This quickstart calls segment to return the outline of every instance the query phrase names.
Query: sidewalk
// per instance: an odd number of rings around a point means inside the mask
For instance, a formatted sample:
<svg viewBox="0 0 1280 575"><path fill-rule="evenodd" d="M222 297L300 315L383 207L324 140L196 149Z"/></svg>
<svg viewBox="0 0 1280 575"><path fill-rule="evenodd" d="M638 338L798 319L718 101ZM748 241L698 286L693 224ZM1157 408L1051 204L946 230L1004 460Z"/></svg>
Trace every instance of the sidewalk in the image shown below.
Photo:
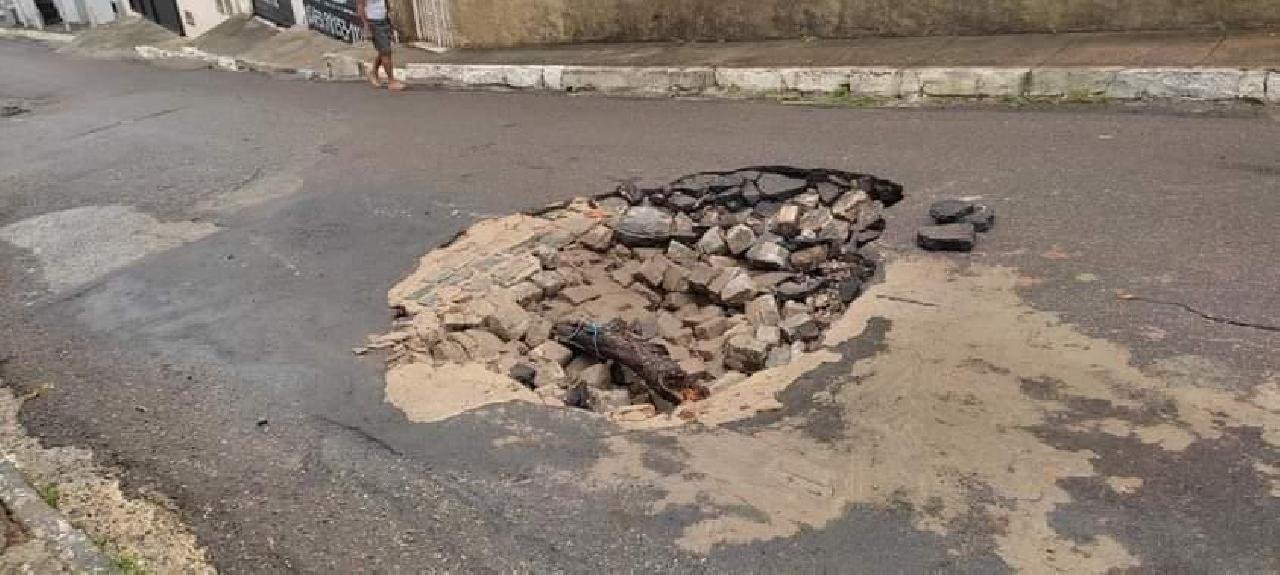
<svg viewBox="0 0 1280 575"><path fill-rule="evenodd" d="M878 38L721 43L598 44L482 50L459 50L437 53L402 45L396 52L396 61L409 83L469 88L530 89L735 97L793 94L897 100L933 97L1000 98L1060 98L1086 101L1176 98L1280 103L1280 30L1212 33L1096 33L950 37ZM236 17L197 39L178 38L145 21L132 20L82 33L66 50L115 54L123 50L146 59L183 58L230 70L253 70L335 80L360 80L373 51L369 45L352 46L308 31L283 31L249 17Z"/></svg>
<svg viewBox="0 0 1280 575"><path fill-rule="evenodd" d="M793 92L876 99L912 99L928 97L1119 99L1176 98L1278 102L1280 95L1280 31L1226 33L1106 33L964 37L881 38L722 43L596 44L436 53L408 48L396 53L410 82L451 86L635 93L670 93L732 97ZM360 78L361 62L372 56L366 48L350 48L333 53L327 70L332 78Z"/></svg>
<svg viewBox="0 0 1280 575"><path fill-rule="evenodd" d="M399 51L400 58L414 63L621 66L823 67L838 66L883 67L1050 67L1068 66L1280 68L1280 31L1209 34L1187 33L1107 33L954 37L870 38L847 40L793 40L744 43L707 43L599 44L483 50L459 50L438 54L414 49Z"/></svg>

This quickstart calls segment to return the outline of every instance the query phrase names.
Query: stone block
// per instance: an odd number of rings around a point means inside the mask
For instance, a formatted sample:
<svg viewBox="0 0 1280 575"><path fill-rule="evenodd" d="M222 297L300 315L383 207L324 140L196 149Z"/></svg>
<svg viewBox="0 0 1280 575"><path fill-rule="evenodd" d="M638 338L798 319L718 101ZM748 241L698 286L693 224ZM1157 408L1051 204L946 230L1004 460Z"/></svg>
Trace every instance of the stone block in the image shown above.
<svg viewBox="0 0 1280 575"><path fill-rule="evenodd" d="M750 264L755 268L776 270L781 269L787 269L789 265L790 253L787 249L776 243L770 242L759 242L749 250L746 256Z"/></svg>
<svg viewBox="0 0 1280 575"><path fill-rule="evenodd" d="M792 359L792 347L785 345L777 345L769 350L765 365L766 368L772 368L781 366L790 363Z"/></svg>
<svg viewBox="0 0 1280 575"><path fill-rule="evenodd" d="M1027 92L1028 97L1093 97L1105 94L1121 68L1038 68L1031 71Z"/></svg>
<svg viewBox="0 0 1280 575"><path fill-rule="evenodd" d="M587 392L591 409L598 413L606 413L626 408L630 405L630 394L628 390L616 388L606 389L588 388Z"/></svg>
<svg viewBox="0 0 1280 575"><path fill-rule="evenodd" d="M782 319L789 319L797 315L809 313L809 308L804 304L798 301L793 301L789 300L784 302L782 306Z"/></svg>
<svg viewBox="0 0 1280 575"><path fill-rule="evenodd" d="M781 329L775 325L760 325L755 328L754 337L767 345L772 346L780 344L782 340Z"/></svg>
<svg viewBox="0 0 1280 575"><path fill-rule="evenodd" d="M994 226L995 218L995 213L993 208L984 204L976 204L973 211L960 219L960 223L967 223L972 224L977 232L983 233L987 232Z"/></svg>
<svg viewBox="0 0 1280 575"><path fill-rule="evenodd" d="M697 250L703 254L714 255L726 255L730 252L722 229L718 227L710 227L699 240L696 245Z"/></svg>
<svg viewBox="0 0 1280 575"><path fill-rule="evenodd" d="M532 388L536 387L535 383L536 379L536 367L526 362L516 362L507 372L508 376L527 387Z"/></svg>
<svg viewBox="0 0 1280 575"><path fill-rule="evenodd" d="M628 209L620 218L615 231L615 239L625 245L632 247L654 246L663 245L670 239L674 222L674 217L672 213L664 209L650 206L635 206Z"/></svg>
<svg viewBox="0 0 1280 575"><path fill-rule="evenodd" d="M929 215L935 223L942 224L953 223L974 212L975 202L956 199L945 199L934 202L929 209Z"/></svg>
<svg viewBox="0 0 1280 575"><path fill-rule="evenodd" d="M850 95L884 98L895 98L901 96L902 74L900 70L889 68L853 68L849 74L849 91Z"/></svg>
<svg viewBox="0 0 1280 575"><path fill-rule="evenodd" d="M612 383L611 369L607 364L601 363L597 363L583 369L577 374L576 379L578 382L590 388L601 389L606 389L612 387Z"/></svg>
<svg viewBox="0 0 1280 575"><path fill-rule="evenodd" d="M566 288L560 291L560 296L574 305L580 305L589 301L597 299L603 295L603 291L601 287L593 285L579 285Z"/></svg>
<svg viewBox="0 0 1280 575"><path fill-rule="evenodd" d="M787 204L780 207L778 211L773 218L771 226L771 231L783 237L794 237L799 231L799 223L801 212L801 207L793 204Z"/></svg>
<svg viewBox="0 0 1280 575"><path fill-rule="evenodd" d="M828 257L828 246L824 245L816 245L811 247L796 251L790 255L790 263L792 268L799 271L808 271L816 269L819 265L826 261Z"/></svg>
<svg viewBox="0 0 1280 575"><path fill-rule="evenodd" d="M968 223L956 223L932 226L926 226L919 229L917 236L917 243L924 249L934 251L971 251L976 241L975 227Z"/></svg>
<svg viewBox="0 0 1280 575"><path fill-rule="evenodd" d="M555 296L565 285L565 279L563 275L557 271L551 270L543 270L533 274L529 278L530 282L542 290L544 297Z"/></svg>
<svg viewBox="0 0 1280 575"><path fill-rule="evenodd" d="M442 340L446 334L446 330L436 313L430 310L424 310L413 317L411 326L415 336L427 346L431 346Z"/></svg>
<svg viewBox="0 0 1280 575"><path fill-rule="evenodd" d="M863 206L870 203L872 200L866 192L859 190L853 190L844 194L833 203L831 207L831 212L836 216L851 221L855 220L859 209Z"/></svg>
<svg viewBox="0 0 1280 575"><path fill-rule="evenodd" d="M758 295L745 306L745 314L748 320L752 325L759 326L775 326L781 321L781 317L776 299L770 294Z"/></svg>
<svg viewBox="0 0 1280 575"><path fill-rule="evenodd" d="M549 340L552 324L544 318L534 316L531 320L530 324L525 333L523 340L530 348L536 348Z"/></svg>
<svg viewBox="0 0 1280 575"><path fill-rule="evenodd" d="M758 292L758 291L751 277L744 272L738 272L724 285L719 292L719 298L724 304L733 306L742 305L751 300Z"/></svg>
<svg viewBox="0 0 1280 575"><path fill-rule="evenodd" d="M573 353L570 349L555 341L546 341L531 350L529 354L532 358L545 360L563 366L567 365L573 357Z"/></svg>
<svg viewBox="0 0 1280 575"><path fill-rule="evenodd" d="M729 329L730 324L726 317L715 317L707 319L693 327L693 332L695 337L701 340L711 340L724 334Z"/></svg>
<svg viewBox="0 0 1280 575"><path fill-rule="evenodd" d="M745 373L751 373L764 368L768 355L768 349L767 345L751 336L747 335L736 335L727 341L724 351L724 364L726 368Z"/></svg>
<svg viewBox="0 0 1280 575"><path fill-rule="evenodd" d="M531 324L532 316L513 300L498 294L494 294L487 298L489 305L482 319L483 326L505 341L517 341L521 339Z"/></svg>
<svg viewBox="0 0 1280 575"><path fill-rule="evenodd" d="M850 226L849 222L839 219L831 219L818 233L818 239L838 246L843 244L847 241L850 234Z"/></svg>
<svg viewBox="0 0 1280 575"><path fill-rule="evenodd" d="M799 219L798 224L801 231L809 230L816 233L822 229L834 219L830 210L824 206L822 207L815 207L806 211Z"/></svg>
<svg viewBox="0 0 1280 575"><path fill-rule="evenodd" d="M787 340L792 342L801 341L809 341L815 339L820 336L820 328L815 319L806 311L806 313L799 313L786 318L780 322L779 327Z"/></svg>
<svg viewBox="0 0 1280 575"><path fill-rule="evenodd" d="M666 273L671 264L667 258L660 254L650 258L641 265L637 272L637 278L642 280L652 287L661 287Z"/></svg>
<svg viewBox="0 0 1280 575"><path fill-rule="evenodd" d="M726 234L725 239L729 252L736 255L739 255L747 251L756 240L756 234L752 229L742 224L738 224L731 228Z"/></svg>
<svg viewBox="0 0 1280 575"><path fill-rule="evenodd" d="M607 226L601 225L597 225L590 230L578 240L584 246L588 248L599 252L603 252L610 249L613 244L613 230Z"/></svg>
<svg viewBox="0 0 1280 575"><path fill-rule="evenodd" d="M917 70L922 94L926 96L985 97L1018 96L1022 95L1031 72L1029 68L988 68L970 67L968 68L923 68Z"/></svg>
<svg viewBox="0 0 1280 575"><path fill-rule="evenodd" d="M689 276L689 270L683 266L672 264L665 271L661 285L662 289L668 292L685 292L690 289Z"/></svg>
<svg viewBox="0 0 1280 575"><path fill-rule="evenodd" d="M663 93L676 91L699 92L715 85L716 78L714 69L709 67L651 67L629 66L564 66L559 72L559 84L562 90L594 90L606 92L630 92Z"/></svg>
<svg viewBox="0 0 1280 575"><path fill-rule="evenodd" d="M779 72L786 89L804 92L834 92L842 90L848 87L850 83L850 67L803 67L801 68L780 68Z"/></svg>
<svg viewBox="0 0 1280 575"><path fill-rule="evenodd" d="M665 256L671 261L683 265L691 265L699 261L699 252L677 241L672 241L669 245Z"/></svg>
<svg viewBox="0 0 1280 575"><path fill-rule="evenodd" d="M1268 72L1264 70L1244 70L1239 84L1236 97L1253 101L1261 102L1266 100L1266 81Z"/></svg>
<svg viewBox="0 0 1280 575"><path fill-rule="evenodd" d="M715 80L718 87L728 90L738 90L751 93L770 92L779 92L786 88L781 72L775 68L728 68L720 67L715 70Z"/></svg>
<svg viewBox="0 0 1280 575"><path fill-rule="evenodd" d="M709 286L720 272L720 271L710 265L702 263L697 263L690 266L689 274L687 278L692 288L702 291L709 291Z"/></svg>
<svg viewBox="0 0 1280 575"><path fill-rule="evenodd" d="M1119 70L1112 84L1107 88L1106 96L1119 99L1158 98L1179 98L1211 100L1233 99L1239 97L1239 89L1244 76L1244 71L1236 69L1190 68L1136 68Z"/></svg>
<svg viewBox="0 0 1280 575"><path fill-rule="evenodd" d="M796 178L782 174L772 173L763 173L755 182L763 200L782 202L804 191L809 183L803 178Z"/></svg>

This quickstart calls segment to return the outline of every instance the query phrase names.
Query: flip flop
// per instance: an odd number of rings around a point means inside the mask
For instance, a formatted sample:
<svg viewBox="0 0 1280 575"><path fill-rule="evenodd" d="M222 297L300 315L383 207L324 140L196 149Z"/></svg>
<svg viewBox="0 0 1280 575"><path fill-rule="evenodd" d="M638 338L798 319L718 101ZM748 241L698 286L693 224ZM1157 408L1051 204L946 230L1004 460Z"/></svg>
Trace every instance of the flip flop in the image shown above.
<svg viewBox="0 0 1280 575"><path fill-rule="evenodd" d="M402 91L406 89L406 85L398 80L393 80L388 83L387 89L391 91Z"/></svg>
<svg viewBox="0 0 1280 575"><path fill-rule="evenodd" d="M366 72L366 77L371 84L376 88L381 88L382 84L378 76L377 67L369 67Z"/></svg>

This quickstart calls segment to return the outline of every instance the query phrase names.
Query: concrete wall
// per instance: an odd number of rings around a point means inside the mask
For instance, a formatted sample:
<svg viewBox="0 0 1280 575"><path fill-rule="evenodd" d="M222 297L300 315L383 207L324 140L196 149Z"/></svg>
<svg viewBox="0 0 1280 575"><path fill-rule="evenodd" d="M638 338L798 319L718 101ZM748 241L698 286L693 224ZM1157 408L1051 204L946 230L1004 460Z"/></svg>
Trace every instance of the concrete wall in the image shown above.
<svg viewBox="0 0 1280 575"><path fill-rule="evenodd" d="M853 37L869 35L936 35L1121 30L1177 30L1256 27L1280 25L1280 0L452 0L451 15L456 44L475 47L598 41L749 40L812 37Z"/></svg>

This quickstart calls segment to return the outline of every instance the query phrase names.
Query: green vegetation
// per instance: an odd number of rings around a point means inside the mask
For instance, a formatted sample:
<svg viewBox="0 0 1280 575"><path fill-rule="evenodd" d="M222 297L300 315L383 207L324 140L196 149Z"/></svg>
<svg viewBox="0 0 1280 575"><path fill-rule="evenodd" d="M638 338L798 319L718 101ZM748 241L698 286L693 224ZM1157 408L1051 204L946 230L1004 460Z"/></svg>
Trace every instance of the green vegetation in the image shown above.
<svg viewBox="0 0 1280 575"><path fill-rule="evenodd" d="M125 575L145 575L149 573L138 558L132 554L122 553L112 557L114 563L119 572Z"/></svg>
<svg viewBox="0 0 1280 575"><path fill-rule="evenodd" d="M55 484L45 484L45 485L37 487L37 493L44 502L51 507L56 509L59 507L60 497L60 492L58 488Z"/></svg>

